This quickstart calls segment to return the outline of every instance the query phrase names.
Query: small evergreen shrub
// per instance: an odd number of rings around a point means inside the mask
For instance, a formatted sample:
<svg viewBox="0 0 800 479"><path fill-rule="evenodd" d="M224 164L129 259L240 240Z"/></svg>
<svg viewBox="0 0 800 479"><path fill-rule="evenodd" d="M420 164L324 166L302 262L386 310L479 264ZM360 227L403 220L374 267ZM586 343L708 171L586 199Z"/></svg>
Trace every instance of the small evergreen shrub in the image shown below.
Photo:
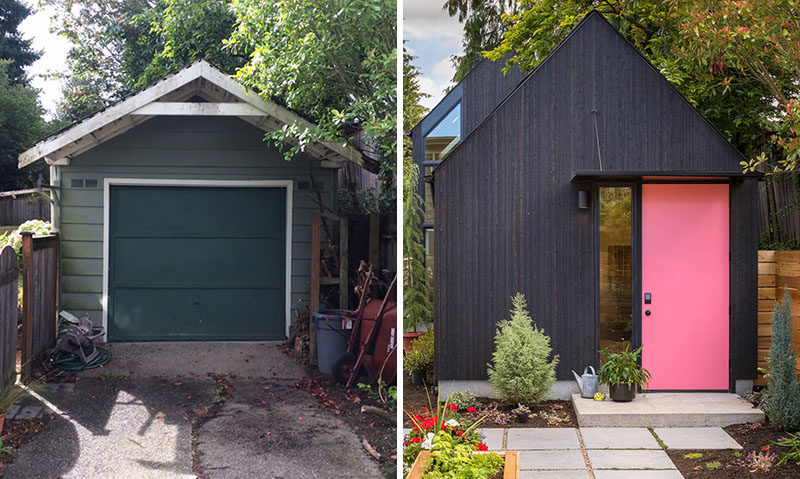
<svg viewBox="0 0 800 479"><path fill-rule="evenodd" d="M762 395L762 408L772 425L786 429L796 430L800 425L800 388L796 374L796 356L792 348L792 321L791 299L787 288L782 303L777 304L772 316L772 340L767 360L768 370L765 375L767 379L767 388L766 393Z"/></svg>
<svg viewBox="0 0 800 479"><path fill-rule="evenodd" d="M523 294L519 293L512 299L511 319L499 322L497 332L494 339L495 347L491 364L487 365L489 379L501 400L510 404L518 403L532 405L546 399L556 378L555 370L559 360L557 355L547 362L552 352L549 337L540 329L535 326L527 310L527 304Z"/></svg>
<svg viewBox="0 0 800 479"><path fill-rule="evenodd" d="M406 355L404 359L404 366L408 372L427 372L433 369L434 363L434 331L432 330L422 334L411 342L410 350Z"/></svg>

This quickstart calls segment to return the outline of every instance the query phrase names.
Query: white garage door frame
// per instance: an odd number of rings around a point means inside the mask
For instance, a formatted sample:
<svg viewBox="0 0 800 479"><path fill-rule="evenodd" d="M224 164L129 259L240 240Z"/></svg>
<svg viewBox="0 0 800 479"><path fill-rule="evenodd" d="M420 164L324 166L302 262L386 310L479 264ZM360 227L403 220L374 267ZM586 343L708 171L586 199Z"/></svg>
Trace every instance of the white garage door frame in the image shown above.
<svg viewBox="0 0 800 479"><path fill-rule="evenodd" d="M288 338L291 319L291 292L292 238L292 202L293 184L292 180L207 180L173 179L119 178L105 178L104 183L103 202L103 291L101 300L102 312L102 322L105 332L103 341L107 341L108 325L109 259L110 194L111 186L118 186L210 187L247 188L286 188L286 240L285 253L286 257L285 272L285 333Z"/></svg>

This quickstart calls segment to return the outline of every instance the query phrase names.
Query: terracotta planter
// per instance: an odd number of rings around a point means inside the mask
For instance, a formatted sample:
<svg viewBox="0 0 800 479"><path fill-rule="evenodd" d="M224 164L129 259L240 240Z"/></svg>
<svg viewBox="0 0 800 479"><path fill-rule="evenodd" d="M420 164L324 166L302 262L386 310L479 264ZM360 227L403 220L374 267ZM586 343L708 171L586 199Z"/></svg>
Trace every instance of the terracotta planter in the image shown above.
<svg viewBox="0 0 800 479"><path fill-rule="evenodd" d="M403 347L404 353L409 353L411 346L411 342L422 334L422 332L404 332L403 335Z"/></svg>
<svg viewBox="0 0 800 479"><path fill-rule="evenodd" d="M609 390L610 394L612 400L618 402L630 402L635 398L636 394L636 386L630 386L626 384L615 384L609 386Z"/></svg>
<svg viewBox="0 0 800 479"><path fill-rule="evenodd" d="M519 459L517 451L493 451L504 459L505 463L503 473L503 479L519 479ZM423 475L427 462L430 457L430 451L421 451L417 457L406 479L420 479L424 477ZM476 451L472 454L488 454L489 452Z"/></svg>

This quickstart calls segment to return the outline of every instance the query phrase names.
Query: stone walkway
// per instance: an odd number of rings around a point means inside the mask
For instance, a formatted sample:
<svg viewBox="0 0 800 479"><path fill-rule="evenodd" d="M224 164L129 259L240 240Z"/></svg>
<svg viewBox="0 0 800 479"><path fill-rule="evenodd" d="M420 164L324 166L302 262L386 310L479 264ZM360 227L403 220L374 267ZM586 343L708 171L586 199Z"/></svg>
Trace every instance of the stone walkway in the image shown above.
<svg viewBox="0 0 800 479"><path fill-rule="evenodd" d="M646 428L597 427L593 428L513 428L509 429L487 428L481 430L486 445L492 450L514 450L520 452L520 477L532 479L590 479L679 479L683 477L659 443L661 441L667 449L742 449L721 427L655 428L652 432Z"/></svg>

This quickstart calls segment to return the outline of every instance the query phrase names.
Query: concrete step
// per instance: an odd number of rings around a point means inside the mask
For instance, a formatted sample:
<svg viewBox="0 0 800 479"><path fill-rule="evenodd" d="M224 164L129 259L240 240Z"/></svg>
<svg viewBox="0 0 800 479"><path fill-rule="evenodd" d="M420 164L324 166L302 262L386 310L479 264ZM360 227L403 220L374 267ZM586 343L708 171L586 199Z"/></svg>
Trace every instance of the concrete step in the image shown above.
<svg viewBox="0 0 800 479"><path fill-rule="evenodd" d="M722 427L733 424L764 421L764 413L736 394L728 393L651 393L640 394L630 403L613 402L608 398L604 401L595 401L591 399L581 398L579 394L571 395L579 427L688 427L717 426Z"/></svg>

